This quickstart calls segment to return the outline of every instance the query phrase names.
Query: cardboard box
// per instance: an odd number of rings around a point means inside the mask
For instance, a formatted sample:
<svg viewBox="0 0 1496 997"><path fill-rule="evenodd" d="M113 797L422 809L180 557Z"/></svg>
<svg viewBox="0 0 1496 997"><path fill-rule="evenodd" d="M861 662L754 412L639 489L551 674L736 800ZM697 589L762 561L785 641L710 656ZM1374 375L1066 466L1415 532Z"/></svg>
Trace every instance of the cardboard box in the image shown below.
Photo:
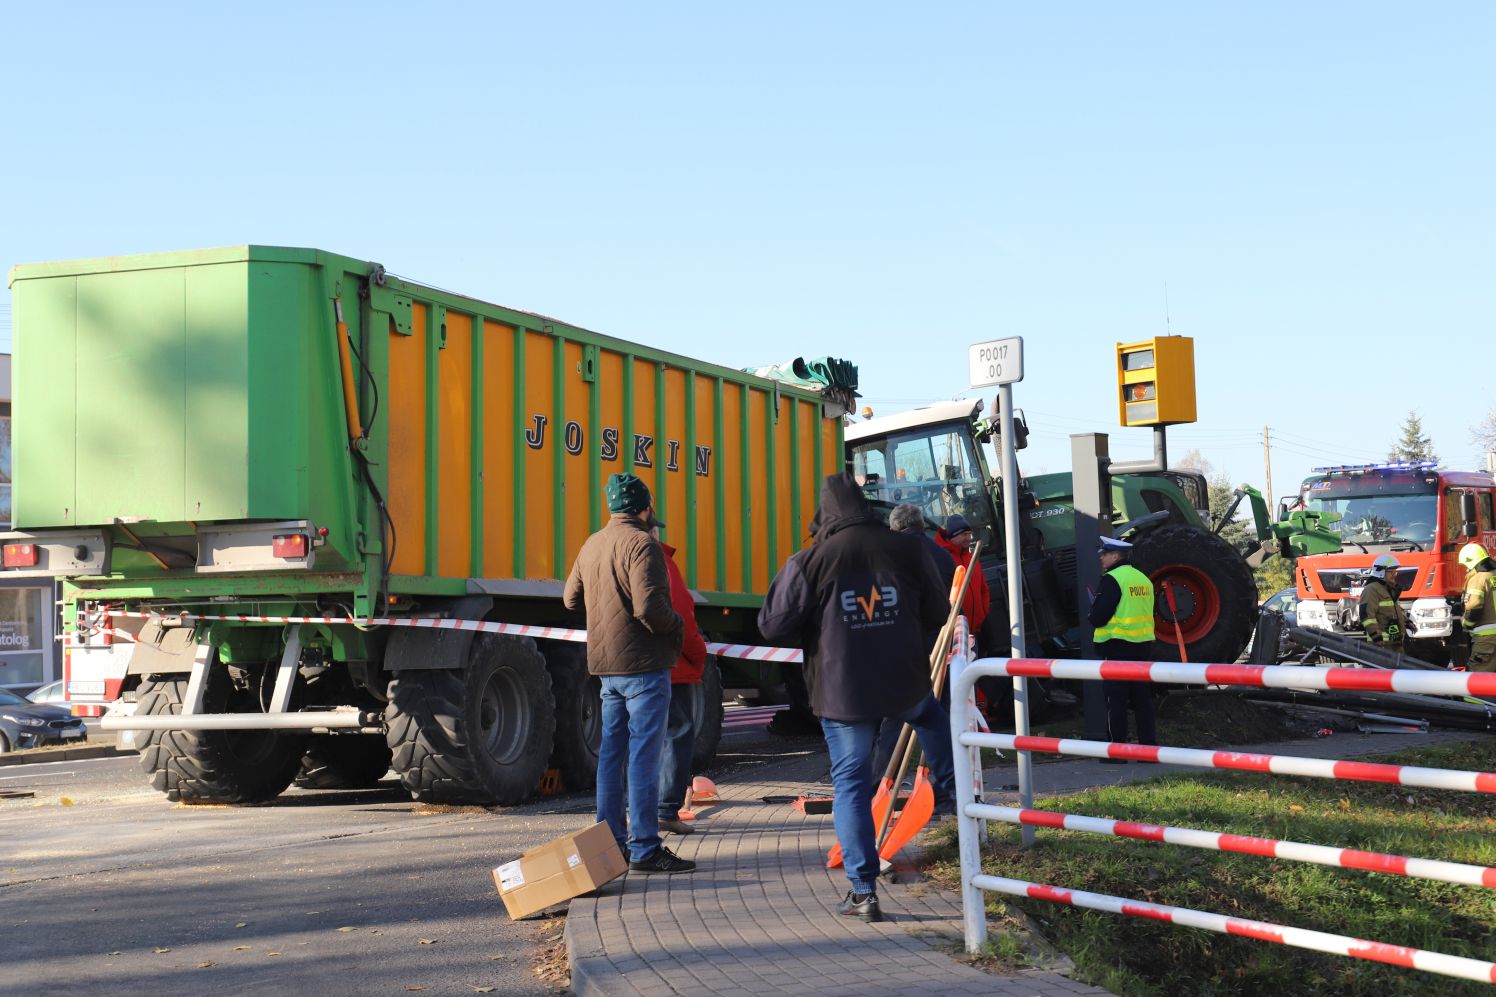
<svg viewBox="0 0 1496 997"><path fill-rule="evenodd" d="M590 892L620 876L627 870L627 864L607 824L600 822L584 830L567 835L525 852L518 860L501 865L493 870L494 879L511 918L519 919L571 898Z"/></svg>

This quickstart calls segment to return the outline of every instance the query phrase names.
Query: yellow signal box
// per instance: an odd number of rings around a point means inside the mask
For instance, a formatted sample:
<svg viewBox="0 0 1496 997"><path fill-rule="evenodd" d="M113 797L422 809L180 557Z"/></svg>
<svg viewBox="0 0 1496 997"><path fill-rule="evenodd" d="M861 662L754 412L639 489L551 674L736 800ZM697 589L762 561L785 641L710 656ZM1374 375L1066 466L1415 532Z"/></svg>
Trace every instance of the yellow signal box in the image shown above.
<svg viewBox="0 0 1496 997"><path fill-rule="evenodd" d="M1116 345L1117 354L1120 422L1125 427L1180 424L1196 422L1196 398L1194 372L1193 337L1164 336L1140 342Z"/></svg>

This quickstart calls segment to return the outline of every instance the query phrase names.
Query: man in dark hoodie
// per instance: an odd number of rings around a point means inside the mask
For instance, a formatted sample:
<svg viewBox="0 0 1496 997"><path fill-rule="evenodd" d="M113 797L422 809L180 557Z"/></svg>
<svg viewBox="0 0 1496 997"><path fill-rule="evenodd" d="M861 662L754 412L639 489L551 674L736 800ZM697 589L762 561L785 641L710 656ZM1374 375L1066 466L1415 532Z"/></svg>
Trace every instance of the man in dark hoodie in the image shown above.
<svg viewBox="0 0 1496 997"><path fill-rule="evenodd" d="M953 808L955 795L949 722L944 710L931 694L926 635L942 626L948 611L947 594L919 538L889 530L872 510L853 476L843 473L825 478L812 528L816 543L792 556L772 582L757 624L769 641L802 647L813 712L819 717L829 749L834 790L833 819L851 887L838 912L868 921L882 921L875 888L879 865L871 809L874 781L871 754L878 721L888 717L913 725L934 774L937 811Z"/></svg>

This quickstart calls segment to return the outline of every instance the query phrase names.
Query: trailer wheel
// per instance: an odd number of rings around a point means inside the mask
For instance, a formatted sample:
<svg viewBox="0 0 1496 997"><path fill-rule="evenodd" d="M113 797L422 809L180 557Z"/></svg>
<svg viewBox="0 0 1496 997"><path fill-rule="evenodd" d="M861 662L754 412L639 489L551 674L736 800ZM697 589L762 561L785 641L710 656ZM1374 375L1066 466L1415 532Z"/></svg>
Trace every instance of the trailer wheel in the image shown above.
<svg viewBox="0 0 1496 997"><path fill-rule="evenodd" d="M702 694L699 700L700 710L694 720L696 735L693 746L692 772L705 771L713 763L721 739L724 710L720 668L716 656L709 653L706 657L702 681Z"/></svg>
<svg viewBox="0 0 1496 997"><path fill-rule="evenodd" d="M521 801L534 790L544 773L551 748L556 719L551 686L544 661L531 639L481 633L472 640L468 660L446 669L401 670L390 683L386 736L401 783L418 802L430 802L509 805Z"/></svg>
<svg viewBox="0 0 1496 997"><path fill-rule="evenodd" d="M379 735L324 735L311 737L301 759L300 770L295 779L296 786L307 789L362 789L376 787L391 768L392 754L384 738Z"/></svg>
<svg viewBox="0 0 1496 997"><path fill-rule="evenodd" d="M1160 653L1178 652L1179 640L1164 588L1165 583L1173 590L1179 627L1190 662L1234 663L1247 645L1257 618L1257 596L1252 574L1242 557L1225 541L1208 531L1186 526L1161 526L1145 532L1134 539L1133 565L1153 579L1155 587L1155 639L1165 647Z"/></svg>
<svg viewBox="0 0 1496 997"><path fill-rule="evenodd" d="M208 731L153 730L138 733L144 737L139 759L154 788L176 803L255 803L272 799L285 790L296 776L305 744L304 735L277 731ZM187 677L146 676L138 689L138 715L179 715L188 684ZM207 670L204 704L207 713L258 712L260 707L253 694L235 689L226 669L215 664Z"/></svg>
<svg viewBox="0 0 1496 997"><path fill-rule="evenodd" d="M585 646L569 642L547 641L543 650L555 700L556 725L550 765L558 770L566 787L575 792L595 787L602 729L601 718L601 684L598 678L587 673Z"/></svg>

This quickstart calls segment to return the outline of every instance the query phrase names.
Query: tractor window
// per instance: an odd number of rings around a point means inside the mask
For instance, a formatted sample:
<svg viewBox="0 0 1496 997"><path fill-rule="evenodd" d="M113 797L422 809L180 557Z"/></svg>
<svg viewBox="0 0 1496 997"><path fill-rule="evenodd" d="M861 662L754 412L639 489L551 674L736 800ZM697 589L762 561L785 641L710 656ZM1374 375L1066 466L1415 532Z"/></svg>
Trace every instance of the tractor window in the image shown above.
<svg viewBox="0 0 1496 997"><path fill-rule="evenodd" d="M1183 513L1171 496L1154 489L1142 489L1141 495L1145 504L1151 513L1160 512L1168 512L1168 522L1184 525L1189 525Z"/></svg>
<svg viewBox="0 0 1496 997"><path fill-rule="evenodd" d="M1489 532L1496 528L1496 517L1493 517L1493 498L1491 492L1480 492L1477 498L1477 504L1479 512L1479 524L1482 531Z"/></svg>
<svg viewBox="0 0 1496 997"><path fill-rule="evenodd" d="M994 540L992 505L968 428L958 423L944 426L926 427L886 437L866 440L853 447L852 471L872 500L890 505L908 503L920 506L927 519L940 526L949 515L960 514L972 525L975 535L989 548Z"/></svg>

